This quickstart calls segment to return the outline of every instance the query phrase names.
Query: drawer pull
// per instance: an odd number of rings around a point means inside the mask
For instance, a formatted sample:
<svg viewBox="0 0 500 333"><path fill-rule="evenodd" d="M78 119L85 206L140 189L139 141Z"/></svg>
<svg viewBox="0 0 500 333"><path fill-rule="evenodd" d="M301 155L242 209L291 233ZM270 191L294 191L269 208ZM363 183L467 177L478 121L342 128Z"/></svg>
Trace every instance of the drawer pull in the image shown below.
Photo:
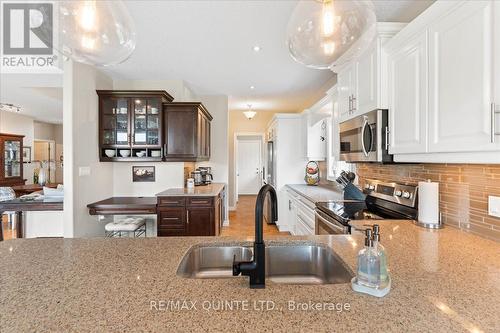
<svg viewBox="0 0 500 333"><path fill-rule="evenodd" d="M179 220L179 218L177 217L165 217L161 219L165 220Z"/></svg>
<svg viewBox="0 0 500 333"><path fill-rule="evenodd" d="M161 203L166 204L180 204L180 201L164 201Z"/></svg>
<svg viewBox="0 0 500 333"><path fill-rule="evenodd" d="M207 200L192 200L192 203L202 203L206 204L210 202Z"/></svg>

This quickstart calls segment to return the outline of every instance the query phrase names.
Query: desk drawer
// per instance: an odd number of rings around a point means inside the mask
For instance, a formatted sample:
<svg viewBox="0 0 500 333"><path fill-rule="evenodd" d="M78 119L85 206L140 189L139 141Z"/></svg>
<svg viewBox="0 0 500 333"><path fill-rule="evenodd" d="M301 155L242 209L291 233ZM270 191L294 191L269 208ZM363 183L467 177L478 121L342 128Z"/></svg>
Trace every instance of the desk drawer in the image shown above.
<svg viewBox="0 0 500 333"><path fill-rule="evenodd" d="M186 200L186 198L182 197L159 197L158 200L158 206L169 207L181 207L185 206Z"/></svg>

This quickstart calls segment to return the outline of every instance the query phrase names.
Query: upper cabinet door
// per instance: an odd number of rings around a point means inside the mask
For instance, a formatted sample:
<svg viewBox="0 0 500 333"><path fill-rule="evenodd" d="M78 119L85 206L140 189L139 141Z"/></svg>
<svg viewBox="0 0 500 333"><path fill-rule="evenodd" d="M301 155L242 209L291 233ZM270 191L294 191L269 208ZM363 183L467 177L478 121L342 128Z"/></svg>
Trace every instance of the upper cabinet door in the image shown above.
<svg viewBox="0 0 500 333"><path fill-rule="evenodd" d="M356 111L354 113L359 114L368 112L377 108L378 106L378 95L377 91L378 85L377 83L378 77L377 69L378 55L377 41L375 41L372 47L367 50L356 62L357 80L356 79L357 91L354 102Z"/></svg>
<svg viewBox="0 0 500 333"><path fill-rule="evenodd" d="M390 129L390 153L394 154L411 153L424 153L427 149L427 77L428 70L427 57L427 34L424 32L419 36L405 44L389 51L387 55L389 119Z"/></svg>
<svg viewBox="0 0 500 333"><path fill-rule="evenodd" d="M355 105L353 98L356 94L356 66L354 62L342 70L338 74L337 81L339 104L340 117L341 121L348 119L355 111Z"/></svg>
<svg viewBox="0 0 500 333"><path fill-rule="evenodd" d="M429 89L429 152L458 152L495 150L499 148L500 136L494 136L494 123L492 119L495 115L492 109L494 82L494 66L494 40L498 40L498 36L493 36L495 6L494 1L468 1L459 5L442 17L429 28L429 64L430 68Z"/></svg>

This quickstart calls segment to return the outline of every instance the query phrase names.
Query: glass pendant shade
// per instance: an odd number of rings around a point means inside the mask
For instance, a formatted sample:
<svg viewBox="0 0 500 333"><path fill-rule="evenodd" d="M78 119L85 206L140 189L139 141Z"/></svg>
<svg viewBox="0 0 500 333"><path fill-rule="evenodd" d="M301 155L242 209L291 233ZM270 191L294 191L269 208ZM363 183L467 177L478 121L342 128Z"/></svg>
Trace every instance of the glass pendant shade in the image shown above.
<svg viewBox="0 0 500 333"><path fill-rule="evenodd" d="M296 6L288 23L287 34L287 45L292 58L298 62L312 68L323 69L328 68L346 52L351 56L361 53L372 43L376 33L376 17L372 1L342 0L301 0Z"/></svg>
<svg viewBox="0 0 500 333"><path fill-rule="evenodd" d="M132 18L123 2L119 0L108 1L104 0L89 0L87 1L62 1L58 3L59 9L59 21L62 53L79 62L100 66L109 66L121 63L130 57L136 46L136 35L135 26Z"/></svg>

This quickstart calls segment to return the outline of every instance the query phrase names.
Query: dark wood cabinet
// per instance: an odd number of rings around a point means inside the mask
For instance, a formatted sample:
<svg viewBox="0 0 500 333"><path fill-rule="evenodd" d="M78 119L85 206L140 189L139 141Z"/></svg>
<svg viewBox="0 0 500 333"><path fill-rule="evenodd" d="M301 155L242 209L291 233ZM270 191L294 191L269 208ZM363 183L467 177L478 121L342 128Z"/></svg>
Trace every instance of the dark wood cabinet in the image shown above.
<svg viewBox="0 0 500 333"><path fill-rule="evenodd" d="M100 161L162 161L162 150L163 140L162 103L173 101L173 97L165 91L155 90L143 91L96 90L99 97L99 153Z"/></svg>
<svg viewBox="0 0 500 333"><path fill-rule="evenodd" d="M9 186L24 185L25 183L23 176L23 140L24 136L20 135L6 134L0 134L0 186Z"/></svg>
<svg viewBox="0 0 500 333"><path fill-rule="evenodd" d="M164 145L163 149L165 161L206 161L210 159L211 129L211 123L212 117L202 103L181 102L163 103L163 135Z"/></svg>
<svg viewBox="0 0 500 333"><path fill-rule="evenodd" d="M221 217L221 194L213 197L158 197L157 219L158 231L158 236L219 236L222 224Z"/></svg>

